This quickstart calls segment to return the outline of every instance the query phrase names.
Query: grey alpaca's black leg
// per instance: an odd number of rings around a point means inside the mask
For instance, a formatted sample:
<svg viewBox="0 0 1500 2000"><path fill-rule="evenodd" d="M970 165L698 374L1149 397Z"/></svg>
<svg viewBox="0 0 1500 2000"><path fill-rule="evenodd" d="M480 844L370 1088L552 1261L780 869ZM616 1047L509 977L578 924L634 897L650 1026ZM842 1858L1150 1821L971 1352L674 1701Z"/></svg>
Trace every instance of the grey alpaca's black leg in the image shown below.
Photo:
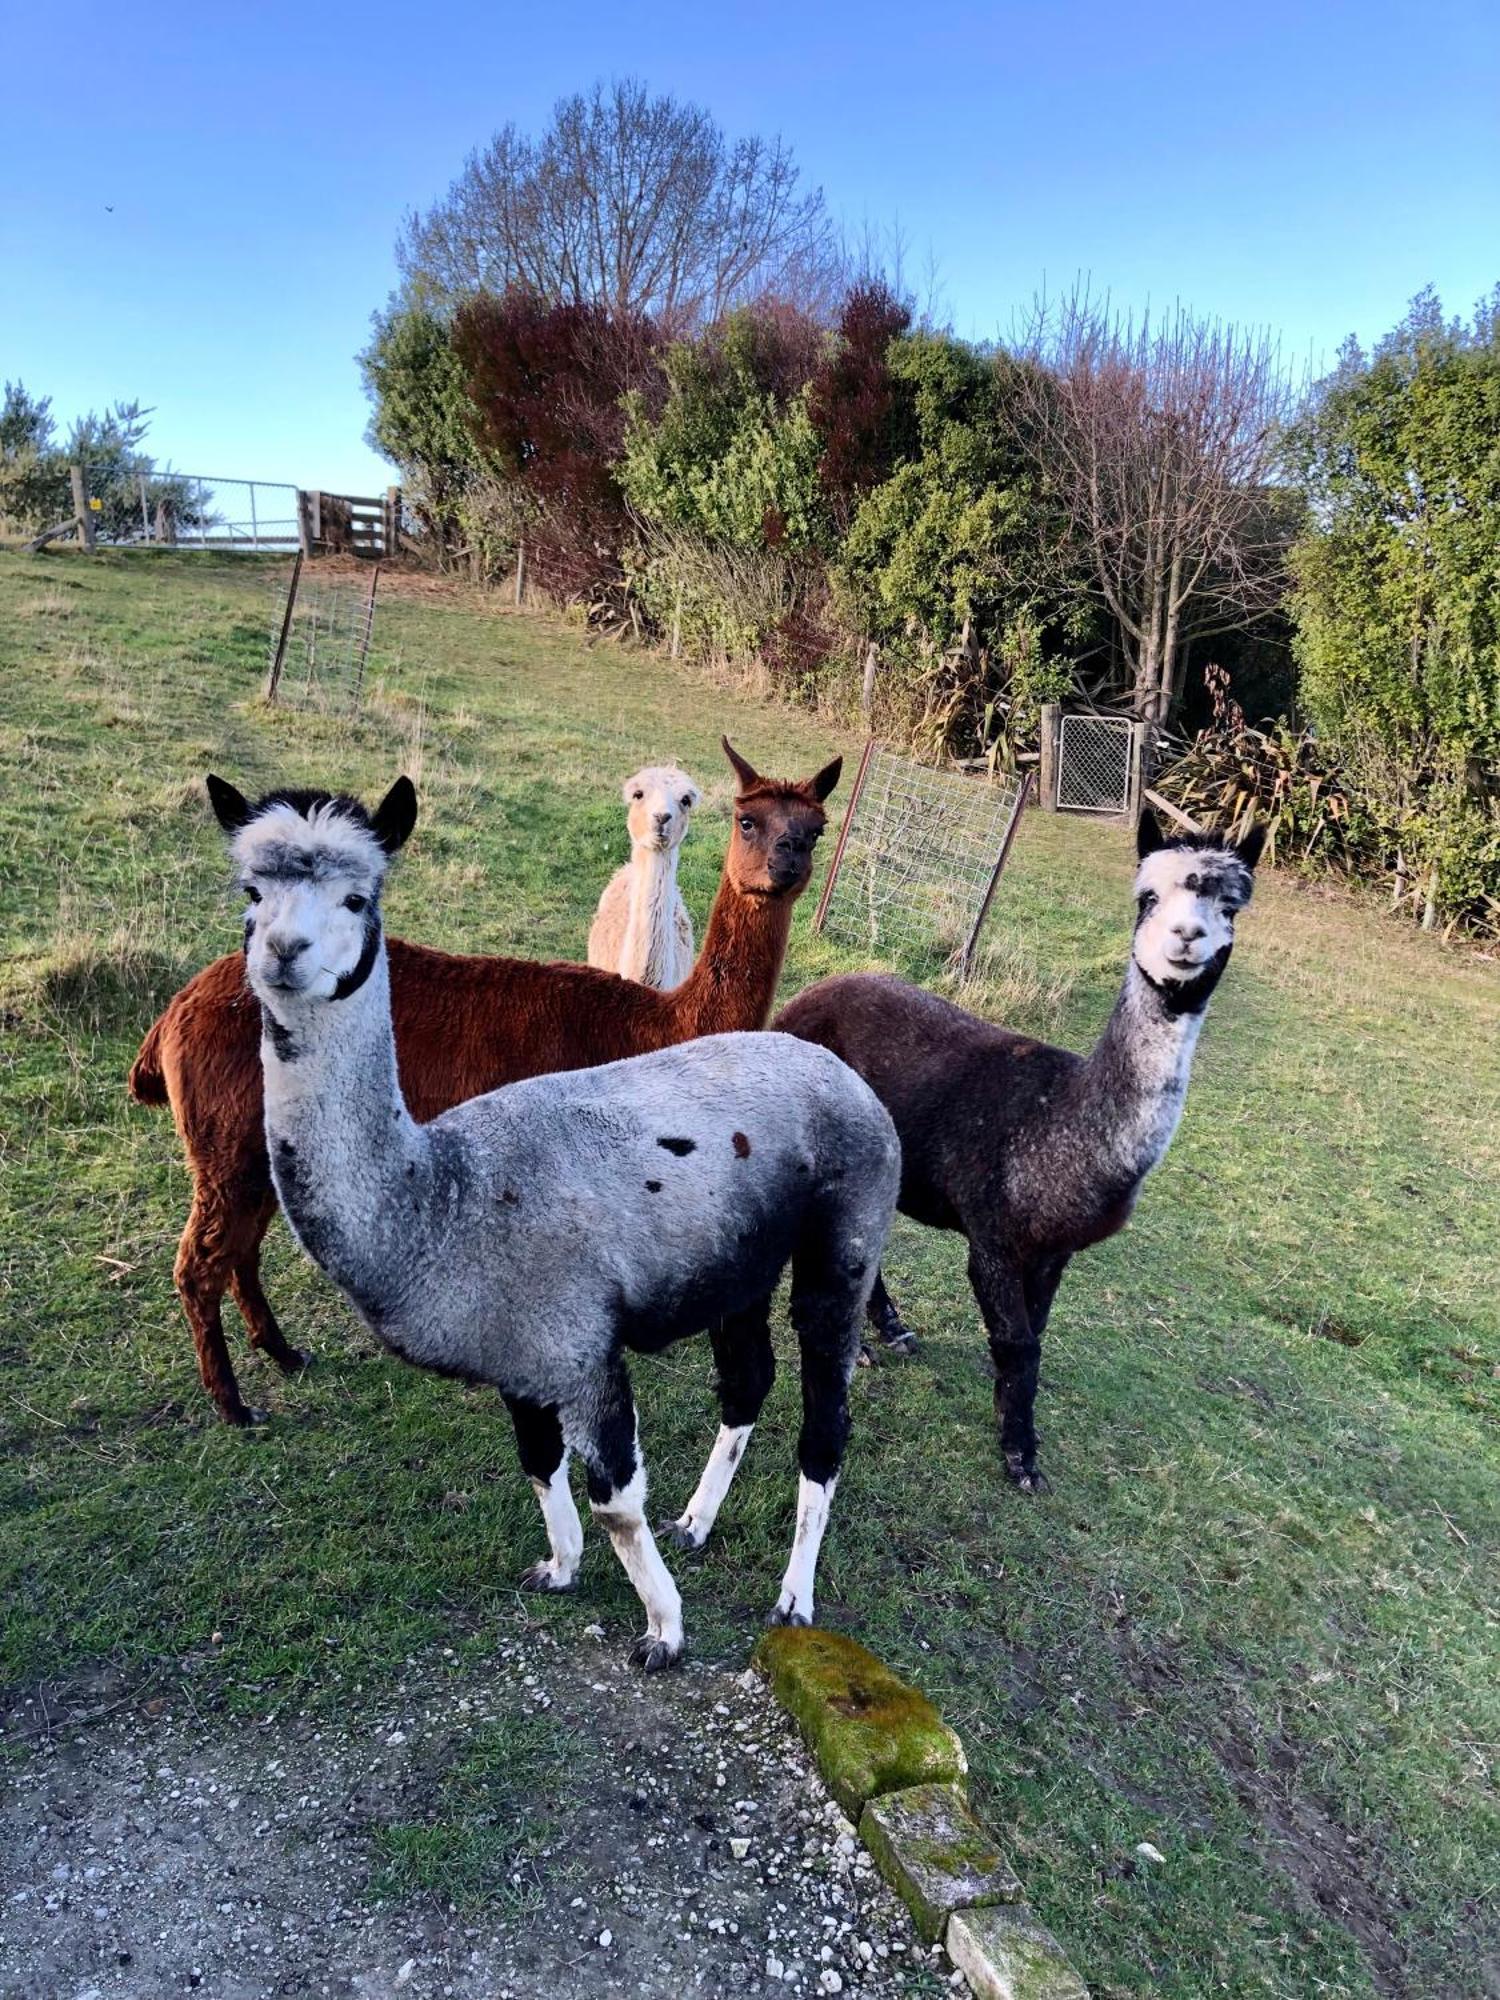
<svg viewBox="0 0 1500 2000"><path fill-rule="evenodd" d="M548 1534L550 1555L527 1570L520 1580L523 1589L548 1592L572 1590L582 1553L582 1528L568 1483L567 1452L557 1411L520 1398L503 1397L514 1426L521 1463L536 1493Z"/></svg>
<svg viewBox="0 0 1500 2000"><path fill-rule="evenodd" d="M891 1354L912 1354L917 1348L917 1337L905 1324L885 1284L882 1271L878 1271L865 1309L866 1317L874 1328L883 1348ZM862 1365L872 1365L874 1353L868 1342L862 1342L860 1359Z"/></svg>
<svg viewBox="0 0 1500 2000"><path fill-rule="evenodd" d="M790 1311L800 1346L803 1419L798 1442L799 1481L798 1510L793 1547L771 1623L806 1626L813 1623L816 1564L850 1429L848 1389L859 1350L860 1294L869 1266L840 1265L821 1245L795 1259Z"/></svg>
<svg viewBox="0 0 1500 2000"><path fill-rule="evenodd" d="M644 1513L646 1479L637 1444L636 1412L625 1363L616 1356L602 1379L592 1384L588 1400L565 1414L566 1435L585 1463L589 1496L594 1519L607 1531L616 1554L641 1599L647 1615L647 1631L632 1647L632 1662L653 1673L680 1663L683 1641L680 1595L663 1563Z"/></svg>
<svg viewBox="0 0 1500 2000"><path fill-rule="evenodd" d="M707 1540L746 1449L753 1428L774 1381L775 1361L769 1326L770 1294L751 1306L720 1320L709 1331L716 1364L721 1420L719 1432L694 1493L679 1518L660 1523L658 1532L673 1545L692 1551L701 1550Z"/></svg>
<svg viewBox="0 0 1500 2000"><path fill-rule="evenodd" d="M1041 1348L1027 1308L1027 1287L1017 1267L970 1245L969 1277L986 1324L994 1370L994 1401L1007 1477L1023 1492L1044 1491L1048 1482L1037 1466L1037 1443L1033 1418Z"/></svg>

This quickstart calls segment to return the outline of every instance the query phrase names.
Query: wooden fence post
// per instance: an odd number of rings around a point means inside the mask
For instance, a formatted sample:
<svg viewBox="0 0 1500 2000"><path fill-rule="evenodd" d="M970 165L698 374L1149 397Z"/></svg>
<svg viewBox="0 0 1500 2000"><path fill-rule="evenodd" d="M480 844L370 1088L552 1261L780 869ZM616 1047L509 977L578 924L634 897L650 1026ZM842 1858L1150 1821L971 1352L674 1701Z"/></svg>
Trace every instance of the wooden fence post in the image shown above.
<svg viewBox="0 0 1500 2000"><path fill-rule="evenodd" d="M517 607L522 606L524 599L525 575L525 544L523 538L518 545L514 600Z"/></svg>
<svg viewBox="0 0 1500 2000"><path fill-rule="evenodd" d="M299 552L304 558L313 554L314 535L311 492L298 488L296 495L296 507L298 524Z"/></svg>
<svg viewBox="0 0 1500 2000"><path fill-rule="evenodd" d="M1057 811L1058 756L1060 735L1061 709L1059 703L1042 704L1040 715L1040 745L1039 804L1046 811Z"/></svg>
<svg viewBox="0 0 1500 2000"><path fill-rule="evenodd" d="M69 469L73 503L78 525L78 535L81 546L89 552L96 548L96 524L94 514L90 507L85 474L82 465L72 464Z"/></svg>
<svg viewBox="0 0 1500 2000"><path fill-rule="evenodd" d="M382 513L382 525L385 557L390 560L400 553L400 532L401 490L398 485L389 485L385 492Z"/></svg>
<svg viewBox="0 0 1500 2000"><path fill-rule="evenodd" d="M274 703L282 673L295 610L304 558L303 552L299 549L292 571L282 620L269 672L265 697L268 703ZM299 492L299 503L303 496Z"/></svg>

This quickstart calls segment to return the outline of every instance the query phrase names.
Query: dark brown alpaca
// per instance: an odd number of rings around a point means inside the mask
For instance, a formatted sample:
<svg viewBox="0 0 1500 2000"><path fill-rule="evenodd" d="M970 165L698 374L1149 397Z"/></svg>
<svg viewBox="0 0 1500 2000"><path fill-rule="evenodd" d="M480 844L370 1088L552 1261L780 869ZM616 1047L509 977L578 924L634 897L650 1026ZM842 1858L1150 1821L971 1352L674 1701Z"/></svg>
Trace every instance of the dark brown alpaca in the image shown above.
<svg viewBox="0 0 1500 2000"><path fill-rule="evenodd" d="M526 1077L599 1065L713 1034L765 1026L785 957L793 906L809 880L814 845L825 824L824 803L839 779L840 758L801 784L763 778L724 741L738 781L730 846L700 957L686 983L665 993L586 966L444 953L393 938L387 940L400 1087L419 1123L473 1097ZM253 1344L289 1374L307 1363L280 1331L259 1279L259 1247L276 1207L263 1135L260 1010L246 983L243 955L234 953L207 966L176 995L147 1034L128 1081L132 1095L143 1104L171 1106L194 1180L194 1200L178 1250L174 1277L193 1333L202 1381L226 1421L246 1425L258 1417L241 1399L222 1326L222 1295L232 1290Z"/></svg>
<svg viewBox="0 0 1500 2000"><path fill-rule="evenodd" d="M1263 834L1253 829L1236 849L1210 836L1164 842L1149 812L1139 825L1135 939L1120 999L1093 1053L1084 1058L978 1019L939 997L885 975L838 975L807 988L779 1015L774 1027L827 1046L868 1082L893 1116L904 1154L900 1211L923 1223L964 1233L969 1245L969 1275L989 1335L1001 1445L1009 1477L1025 1491L1042 1487L1033 1417L1041 1339L1060 1279L1072 1255L1124 1227L1146 1175L1165 1153L1179 1118L1203 1013L1231 954L1235 915L1248 901ZM866 1310L883 1342L895 1348L914 1344L879 1275Z"/></svg>

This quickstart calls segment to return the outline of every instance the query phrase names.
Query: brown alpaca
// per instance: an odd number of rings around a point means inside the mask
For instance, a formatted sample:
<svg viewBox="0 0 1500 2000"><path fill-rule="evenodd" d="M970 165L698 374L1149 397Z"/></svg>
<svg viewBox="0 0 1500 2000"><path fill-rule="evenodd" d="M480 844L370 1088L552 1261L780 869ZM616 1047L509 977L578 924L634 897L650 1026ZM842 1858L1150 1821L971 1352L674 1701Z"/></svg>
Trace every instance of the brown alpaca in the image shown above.
<svg viewBox="0 0 1500 2000"><path fill-rule="evenodd" d="M401 1087L414 1118L423 1123L460 1102L526 1077L599 1065L721 1032L762 1029L769 1015L783 963L794 903L805 887L841 758L801 784L763 778L724 741L738 780L731 840L701 953L687 981L669 992L647 987L587 966L451 954L388 938L392 1010ZM260 1010L246 982L243 955L234 953L207 966L174 997L148 1032L128 1081L132 1095L143 1104L171 1106L194 1181L194 1201L179 1246L174 1278L193 1332L203 1384L227 1422L246 1425L259 1418L241 1399L220 1317L223 1293L232 1290L252 1342L289 1374L309 1359L285 1340L260 1284L258 1250L276 1206L263 1134Z"/></svg>

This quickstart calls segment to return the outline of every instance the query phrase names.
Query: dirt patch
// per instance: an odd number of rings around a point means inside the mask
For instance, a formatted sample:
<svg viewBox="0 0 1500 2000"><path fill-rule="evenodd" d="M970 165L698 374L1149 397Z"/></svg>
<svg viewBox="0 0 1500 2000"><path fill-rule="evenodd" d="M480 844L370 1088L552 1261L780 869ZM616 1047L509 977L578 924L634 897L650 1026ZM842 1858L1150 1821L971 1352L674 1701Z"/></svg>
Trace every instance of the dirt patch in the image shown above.
<svg viewBox="0 0 1500 2000"><path fill-rule="evenodd" d="M121 1688L108 1677L15 1700L0 1741L12 1754L0 1807L0 1992L4 2000L138 2000L191 1991L218 2000L321 1995L350 2000L572 2000L627 1993L648 2000L695 1994L929 1995L945 1984L946 1963L921 1943L817 1777L789 1724L753 1676L692 1662L682 1674L643 1679L602 1643L575 1653L532 1628L502 1642L480 1671L445 1654L410 1662L395 1695L373 1709L352 1689L347 1718L282 1713L265 1720L199 1719L186 1693ZM472 1822L457 1830L494 1869L477 1900L439 1885L391 1894L392 1852L438 1853L465 1810ZM507 1803L524 1805L525 1828L498 1840L471 1778L454 1787L486 1740L504 1792L509 1743L533 1743L540 1730L548 1757L532 1766L518 1747Z"/></svg>

